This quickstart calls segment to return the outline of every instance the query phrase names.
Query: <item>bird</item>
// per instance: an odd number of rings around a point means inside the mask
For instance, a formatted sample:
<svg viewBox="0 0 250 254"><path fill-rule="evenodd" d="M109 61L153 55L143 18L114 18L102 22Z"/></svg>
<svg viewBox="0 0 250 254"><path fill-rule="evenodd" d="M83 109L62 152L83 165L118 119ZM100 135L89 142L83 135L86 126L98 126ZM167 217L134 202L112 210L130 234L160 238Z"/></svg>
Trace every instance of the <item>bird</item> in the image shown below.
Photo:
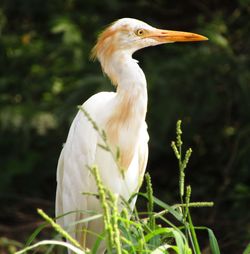
<svg viewBox="0 0 250 254"><path fill-rule="evenodd" d="M204 36L194 33L159 29L139 20L131 18L121 18L111 24L98 36L97 41L91 52L91 58L99 60L103 73L108 76L115 88L115 92L100 92L90 97L82 106L97 126L104 131L111 151L115 152L119 147L119 162L115 161L111 153L99 146L104 142L86 115L80 109L72 122L67 138L60 155L57 168L56 213L56 217L61 217L56 221L64 228L69 228L70 234L85 248L91 249L95 244L97 237L104 229L102 219L94 220L79 226L76 222L87 217L80 211L94 211L98 213L102 213L100 202L95 196L83 195L84 192L97 193L96 183L89 169L90 165L97 165L103 183L110 191L118 196L128 200L133 192L137 192L145 172L148 158L148 146L149 136L147 130L146 118L148 97L147 92L147 84L145 76L137 61L132 56L134 52L143 48L168 43L179 42L202 41L208 39ZM106 243L102 243L98 253L104 253ZM135 200L131 205L131 210L134 206Z"/></svg>

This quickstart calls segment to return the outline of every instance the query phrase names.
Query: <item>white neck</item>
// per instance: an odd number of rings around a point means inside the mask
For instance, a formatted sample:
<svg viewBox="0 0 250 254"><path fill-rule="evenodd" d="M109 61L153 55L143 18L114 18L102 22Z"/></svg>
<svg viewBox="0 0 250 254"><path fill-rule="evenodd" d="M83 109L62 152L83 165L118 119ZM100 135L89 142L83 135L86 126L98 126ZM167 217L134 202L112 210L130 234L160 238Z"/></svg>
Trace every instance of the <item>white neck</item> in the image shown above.
<svg viewBox="0 0 250 254"><path fill-rule="evenodd" d="M100 56L100 60L103 70L111 80L113 84L117 86L117 94L123 93L127 93L128 96L138 95L139 92L142 97L143 95L147 106L147 88L146 79L144 74L142 70L139 66L136 60L132 58L132 53L125 51L117 51L111 55L108 61L104 61Z"/></svg>
<svg viewBox="0 0 250 254"><path fill-rule="evenodd" d="M125 168L129 165L126 164L131 161L131 157L135 148L136 140L139 141L141 129L144 127L147 108L147 92L145 75L137 63L132 57L131 54L121 53L117 53L112 55L108 62L104 63L101 61L103 70L117 86L117 91L116 95L111 103L110 116L106 125L106 130L111 143L116 146L120 147L122 154L127 156L127 158L122 159L122 163Z"/></svg>

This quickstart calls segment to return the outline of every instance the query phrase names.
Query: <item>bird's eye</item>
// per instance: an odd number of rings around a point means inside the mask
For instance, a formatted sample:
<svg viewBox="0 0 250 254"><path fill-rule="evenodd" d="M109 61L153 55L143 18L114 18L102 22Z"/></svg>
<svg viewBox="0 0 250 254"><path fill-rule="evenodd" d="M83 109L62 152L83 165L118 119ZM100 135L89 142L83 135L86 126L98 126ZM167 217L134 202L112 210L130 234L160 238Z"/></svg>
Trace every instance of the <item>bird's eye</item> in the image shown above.
<svg viewBox="0 0 250 254"><path fill-rule="evenodd" d="M135 34L138 36L142 36L144 34L144 30L143 29L139 29L135 31Z"/></svg>

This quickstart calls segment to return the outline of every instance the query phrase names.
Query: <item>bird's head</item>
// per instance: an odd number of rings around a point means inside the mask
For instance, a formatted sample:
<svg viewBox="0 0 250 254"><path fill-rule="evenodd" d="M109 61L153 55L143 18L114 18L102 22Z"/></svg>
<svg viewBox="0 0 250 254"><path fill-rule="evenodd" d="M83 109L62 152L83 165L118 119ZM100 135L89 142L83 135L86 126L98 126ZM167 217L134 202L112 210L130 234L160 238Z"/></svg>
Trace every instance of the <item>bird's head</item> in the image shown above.
<svg viewBox="0 0 250 254"><path fill-rule="evenodd" d="M166 43L181 42L200 41L207 40L207 38L201 35L193 33L176 31L158 29L149 25L142 21L130 18L122 18L113 23L102 32L99 36L96 44L93 49L91 54L92 58L98 58L99 60L108 59L115 53L120 51L126 52L131 55L136 51L144 47L153 46Z"/></svg>

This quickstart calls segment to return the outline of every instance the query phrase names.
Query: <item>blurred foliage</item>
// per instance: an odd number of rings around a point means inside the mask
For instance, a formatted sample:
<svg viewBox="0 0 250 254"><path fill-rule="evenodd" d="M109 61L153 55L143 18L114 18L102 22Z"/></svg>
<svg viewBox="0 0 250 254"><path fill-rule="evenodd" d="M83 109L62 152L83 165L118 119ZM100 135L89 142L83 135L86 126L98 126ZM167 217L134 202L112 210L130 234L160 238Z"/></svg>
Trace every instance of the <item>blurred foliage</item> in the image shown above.
<svg viewBox="0 0 250 254"><path fill-rule="evenodd" d="M250 237L250 216L248 208L250 201L250 144L248 140L250 133L250 19L250 0L208 0L179 2L158 0L151 1L147 0L126 1L110 0L68 0L62 1L22 0L2 0L0 4L0 174L0 188L2 195L42 197L53 200L55 191L55 178L57 161L62 145L66 138L69 126L77 110L76 106L98 91L113 89L108 79L103 77L98 63L89 62L89 53L98 33L109 23L121 17L135 17L160 28L198 32L207 36L211 40L202 43L165 45L157 48L148 48L136 53L134 57L139 60L148 80L149 104L147 120L150 134L150 157L148 169L153 177L155 193L169 203L174 200L177 194L177 177L176 165L169 145L174 134L176 119L182 119L185 127L185 142L193 146L194 154L190 163L193 173L187 172L187 179L194 186L199 186L193 194L194 199L215 200L216 206L209 215L199 214L198 218L214 225L218 232L223 253L233 253L243 249L246 239Z"/></svg>

